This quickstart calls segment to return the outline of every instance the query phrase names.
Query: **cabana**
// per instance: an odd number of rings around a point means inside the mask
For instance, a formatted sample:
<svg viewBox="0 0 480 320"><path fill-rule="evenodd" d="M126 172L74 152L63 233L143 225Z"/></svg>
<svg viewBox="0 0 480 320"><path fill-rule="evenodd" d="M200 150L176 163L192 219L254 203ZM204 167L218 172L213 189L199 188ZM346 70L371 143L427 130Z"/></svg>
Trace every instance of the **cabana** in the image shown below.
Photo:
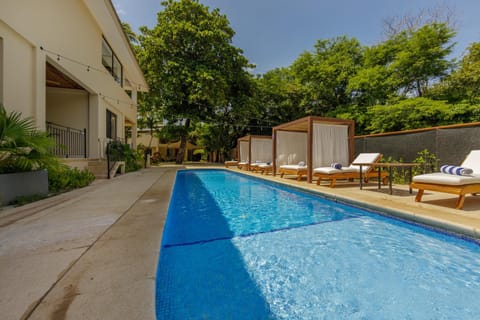
<svg viewBox="0 0 480 320"><path fill-rule="evenodd" d="M354 121L334 118L328 118L312 116L308 116L294 121L273 127L273 174L297 174L299 181L304 174L307 178L308 183L312 183L312 168L329 166L333 163L340 163L343 165L348 166L353 159L354 149ZM304 166L297 167L303 162Z"/></svg>
<svg viewBox="0 0 480 320"><path fill-rule="evenodd" d="M272 162L272 136L247 135L238 139L237 143L238 161L239 159L238 168L244 168L250 170L251 164L256 163L267 163Z"/></svg>

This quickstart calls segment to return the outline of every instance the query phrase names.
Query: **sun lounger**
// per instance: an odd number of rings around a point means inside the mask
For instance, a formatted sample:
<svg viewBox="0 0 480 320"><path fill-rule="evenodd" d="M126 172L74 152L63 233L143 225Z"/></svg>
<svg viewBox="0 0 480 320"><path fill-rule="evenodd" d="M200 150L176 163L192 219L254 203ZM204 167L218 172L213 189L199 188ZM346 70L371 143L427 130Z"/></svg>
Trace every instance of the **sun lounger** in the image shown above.
<svg viewBox="0 0 480 320"><path fill-rule="evenodd" d="M352 164L347 167L343 167L340 169L336 169L332 167L321 167L313 169L313 176L318 178L317 185L321 185L320 184L322 180L330 180L330 186L331 188L335 187L336 180L341 179L360 179L360 166ZM380 153L361 153L354 159L353 163L375 163L381 160L382 156ZM369 178L373 178L378 177L378 172L376 172L372 166L362 165L362 178L368 181ZM388 172L381 172L380 178L381 178L385 184L388 176Z"/></svg>
<svg viewBox="0 0 480 320"><path fill-rule="evenodd" d="M472 150L467 156L460 167L472 169L473 173L470 175L461 175L439 172L414 176L410 187L418 190L415 200L417 202L421 202L425 190L435 191L454 194L459 196L456 203L456 209L462 209L467 194L471 194L480 193L480 150Z"/></svg>
<svg viewBox="0 0 480 320"><path fill-rule="evenodd" d="M281 165L279 168L279 173L282 178L285 174L290 175L297 175L297 179L299 182L302 178L302 177L307 175L307 170L308 168L304 163L300 162L299 164L295 165Z"/></svg>
<svg viewBox="0 0 480 320"><path fill-rule="evenodd" d="M249 162L247 161L239 161L237 165L239 169L243 169L248 170L249 166Z"/></svg>
<svg viewBox="0 0 480 320"><path fill-rule="evenodd" d="M238 166L238 161L232 160L228 161L225 161L224 164L225 167L228 168L231 166Z"/></svg>
<svg viewBox="0 0 480 320"><path fill-rule="evenodd" d="M272 167L271 163L269 162L257 162L250 164L250 170L257 173L257 172L261 172L270 167Z"/></svg>
<svg viewBox="0 0 480 320"><path fill-rule="evenodd" d="M270 163L264 163L266 164L262 164L258 165L258 172L260 172L262 174L270 172L274 171L273 170L273 165Z"/></svg>

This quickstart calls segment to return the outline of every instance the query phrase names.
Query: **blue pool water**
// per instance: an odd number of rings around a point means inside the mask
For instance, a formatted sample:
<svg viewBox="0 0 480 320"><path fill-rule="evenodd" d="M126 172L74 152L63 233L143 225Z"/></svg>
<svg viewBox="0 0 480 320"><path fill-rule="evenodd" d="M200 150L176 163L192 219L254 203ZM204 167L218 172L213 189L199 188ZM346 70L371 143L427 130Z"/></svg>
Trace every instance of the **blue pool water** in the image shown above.
<svg viewBox="0 0 480 320"><path fill-rule="evenodd" d="M163 236L156 285L156 311L158 319L478 319L480 312L480 248L478 244L371 213L361 209L334 202L297 190L222 170L187 170L178 172Z"/></svg>

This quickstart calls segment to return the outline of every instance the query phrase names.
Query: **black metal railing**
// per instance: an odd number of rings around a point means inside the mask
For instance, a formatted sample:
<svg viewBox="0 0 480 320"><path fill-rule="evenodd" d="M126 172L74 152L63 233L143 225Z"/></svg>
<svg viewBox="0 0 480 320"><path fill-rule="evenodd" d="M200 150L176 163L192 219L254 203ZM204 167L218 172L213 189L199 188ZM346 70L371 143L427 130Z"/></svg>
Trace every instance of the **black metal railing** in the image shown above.
<svg viewBox="0 0 480 320"><path fill-rule="evenodd" d="M46 125L48 135L56 141L56 145L51 152L58 157L73 158L87 158L87 134L86 129L81 130L67 127L56 124L47 121Z"/></svg>
<svg viewBox="0 0 480 320"><path fill-rule="evenodd" d="M113 140L107 143L106 151L107 165L108 175L108 179L112 178L111 177L111 171L115 165L116 162L121 161L125 161L125 144L123 140L124 139L118 138L115 140Z"/></svg>

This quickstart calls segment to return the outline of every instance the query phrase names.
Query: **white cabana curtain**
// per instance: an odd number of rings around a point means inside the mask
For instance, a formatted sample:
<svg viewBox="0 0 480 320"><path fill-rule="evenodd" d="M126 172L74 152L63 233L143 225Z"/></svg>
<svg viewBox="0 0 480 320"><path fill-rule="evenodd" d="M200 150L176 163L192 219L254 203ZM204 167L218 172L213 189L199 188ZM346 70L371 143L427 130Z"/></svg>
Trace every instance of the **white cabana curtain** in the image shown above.
<svg viewBox="0 0 480 320"><path fill-rule="evenodd" d="M277 131L276 134L276 166L279 166L287 164L297 164L301 161L307 162L307 133L303 132Z"/></svg>
<svg viewBox="0 0 480 320"><path fill-rule="evenodd" d="M247 162L251 159L248 159L249 155L249 142L247 141L240 141L239 144L239 161L242 162Z"/></svg>
<svg viewBox="0 0 480 320"><path fill-rule="evenodd" d="M348 129L348 125L331 125L329 124L313 123L313 135L312 156L313 168L329 166L333 163L340 163L344 166L349 166L349 152Z"/></svg>
<svg viewBox="0 0 480 320"><path fill-rule="evenodd" d="M259 138L252 138L251 143L251 149L252 163L257 161L264 162L271 162L272 160L272 141L271 139Z"/></svg>

